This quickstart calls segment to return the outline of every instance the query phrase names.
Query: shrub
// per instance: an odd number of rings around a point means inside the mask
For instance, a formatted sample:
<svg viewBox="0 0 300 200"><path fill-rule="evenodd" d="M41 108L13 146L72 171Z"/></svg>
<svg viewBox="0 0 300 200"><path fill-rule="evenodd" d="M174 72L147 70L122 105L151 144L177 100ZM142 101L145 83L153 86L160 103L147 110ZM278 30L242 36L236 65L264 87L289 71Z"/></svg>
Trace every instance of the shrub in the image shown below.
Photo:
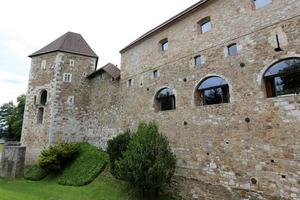
<svg viewBox="0 0 300 200"><path fill-rule="evenodd" d="M158 194L159 189L162 189L166 184L170 183L171 179L174 174L175 170L176 160L175 155L171 151L169 145L168 139L160 133L157 126L154 122L150 122L149 124L141 123L138 128L137 133L133 136L131 141L129 142L127 151L123 155L123 159L116 162L116 168L119 176L123 179L129 182L134 186L139 188L145 193L151 194L153 193Z"/></svg>
<svg viewBox="0 0 300 200"><path fill-rule="evenodd" d="M62 176L58 179L58 183L62 185L77 186L87 185L88 184L94 180L105 168L108 161L108 156L106 153L99 150L95 147L87 143L81 143L79 146L79 156L76 157L75 160L70 163L64 170Z"/></svg>
<svg viewBox="0 0 300 200"><path fill-rule="evenodd" d="M62 143L52 146L51 146L47 149L42 151L41 154L39 158L39 164L44 170L55 172L60 170L68 163L77 155L79 151L79 147L78 143Z"/></svg>
<svg viewBox="0 0 300 200"><path fill-rule="evenodd" d="M114 138L108 141L108 145L107 152L109 156L110 160L110 164L111 174L114 174L112 175L117 176L116 168L115 165L116 161L117 161L123 158L123 154L127 149L128 144L131 138L130 135L130 131L126 131L125 133L121 134Z"/></svg>
<svg viewBox="0 0 300 200"><path fill-rule="evenodd" d="M38 165L34 165L31 167L25 172L24 177L24 178L28 180L37 181L41 180L47 176L48 174L49 173Z"/></svg>

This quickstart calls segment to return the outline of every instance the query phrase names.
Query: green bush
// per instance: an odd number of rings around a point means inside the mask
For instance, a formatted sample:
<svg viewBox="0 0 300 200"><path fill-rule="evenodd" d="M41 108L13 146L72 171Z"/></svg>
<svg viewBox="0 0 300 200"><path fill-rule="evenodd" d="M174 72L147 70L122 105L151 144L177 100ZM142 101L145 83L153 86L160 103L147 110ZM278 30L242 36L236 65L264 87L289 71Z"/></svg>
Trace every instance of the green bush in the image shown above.
<svg viewBox="0 0 300 200"><path fill-rule="evenodd" d="M48 175L48 172L44 169L42 168L38 165L34 165L31 167L25 172L24 177L25 179L34 181L38 181L43 179L44 178Z"/></svg>
<svg viewBox="0 0 300 200"><path fill-rule="evenodd" d="M116 161L117 161L123 158L123 154L127 149L127 147L131 138L130 136L130 132L128 131L124 132L126 133L121 134L114 138L108 141L108 145L107 152L109 156L110 160L110 164L111 174L115 176L117 176L116 168L115 165Z"/></svg>
<svg viewBox="0 0 300 200"><path fill-rule="evenodd" d="M52 146L51 146L47 149L42 151L38 161L40 166L44 169L51 172L55 172L59 171L67 164L73 159L75 158L79 151L79 144L77 143L63 143Z"/></svg>
<svg viewBox="0 0 300 200"><path fill-rule="evenodd" d="M62 176L58 179L58 183L62 185L76 186L80 186L89 184L91 182L105 169L106 165L108 162L108 156L106 153L99 150L95 147L87 143L81 143L79 146L79 156L66 167L63 172Z"/></svg>
<svg viewBox="0 0 300 200"><path fill-rule="evenodd" d="M175 171L176 159L175 155L171 151L169 145L168 139L160 133L157 126L153 121L148 124L144 123L140 123L137 132L133 136L131 140L128 145L127 151L123 155L123 159L116 162L116 168L119 176L123 179L129 182L134 186L140 188L143 192L143 194L158 194L158 191L163 188L166 184L170 183L172 177Z"/></svg>

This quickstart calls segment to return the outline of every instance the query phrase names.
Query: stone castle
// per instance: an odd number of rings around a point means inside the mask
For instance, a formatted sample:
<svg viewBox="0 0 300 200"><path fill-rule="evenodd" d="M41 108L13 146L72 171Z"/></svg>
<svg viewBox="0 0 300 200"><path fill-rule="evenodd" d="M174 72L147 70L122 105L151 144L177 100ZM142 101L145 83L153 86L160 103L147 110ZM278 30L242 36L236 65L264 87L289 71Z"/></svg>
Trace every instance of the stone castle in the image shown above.
<svg viewBox="0 0 300 200"><path fill-rule="evenodd" d="M176 175L171 187L174 195L182 199L300 199L300 28L300 0L202 0L145 34L120 51L121 55L121 69L110 63L101 68L97 68L98 57L85 41L80 34L69 32L30 56L32 60L22 135L22 144L27 146L26 164L34 163L41 150L51 145L63 141L87 141L101 148L105 148L107 141L128 128L135 129L140 121L156 121L163 133L168 136L172 148L178 159Z"/></svg>

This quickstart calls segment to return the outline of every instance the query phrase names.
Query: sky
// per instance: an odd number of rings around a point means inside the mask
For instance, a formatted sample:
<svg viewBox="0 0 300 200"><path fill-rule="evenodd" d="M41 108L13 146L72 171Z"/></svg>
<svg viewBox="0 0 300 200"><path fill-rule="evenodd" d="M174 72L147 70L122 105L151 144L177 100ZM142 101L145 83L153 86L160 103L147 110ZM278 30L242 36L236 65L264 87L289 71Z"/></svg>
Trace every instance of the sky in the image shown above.
<svg viewBox="0 0 300 200"><path fill-rule="evenodd" d="M120 66L120 56L119 51L133 41L143 34L197 2L199 0L128 0L126 1L118 0L30 0L2 0L0 8L0 87L1 91L0 100L0 105L10 101L15 101L18 95L26 93L30 66L30 59L28 55L40 49L68 31L80 33L99 57L99 62L98 67L110 62Z"/></svg>

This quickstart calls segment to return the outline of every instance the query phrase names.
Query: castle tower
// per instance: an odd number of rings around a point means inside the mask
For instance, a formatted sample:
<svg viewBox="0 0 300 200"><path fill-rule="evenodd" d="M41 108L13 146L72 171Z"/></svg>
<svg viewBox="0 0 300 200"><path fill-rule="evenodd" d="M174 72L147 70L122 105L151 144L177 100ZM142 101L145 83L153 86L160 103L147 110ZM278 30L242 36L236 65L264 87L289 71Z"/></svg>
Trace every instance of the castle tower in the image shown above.
<svg viewBox="0 0 300 200"><path fill-rule="evenodd" d="M97 65L98 57L79 33L67 32L56 40L39 50L29 56L32 60L29 80L25 110L22 134L21 140L23 145L27 146L26 164L34 163L41 150L51 145L63 141L69 141L73 138L79 139L85 136L76 134L84 134L83 125L86 121L85 118L87 117L89 100L89 88L87 82L86 76L95 70ZM77 135L76 137L71 136Z"/></svg>

